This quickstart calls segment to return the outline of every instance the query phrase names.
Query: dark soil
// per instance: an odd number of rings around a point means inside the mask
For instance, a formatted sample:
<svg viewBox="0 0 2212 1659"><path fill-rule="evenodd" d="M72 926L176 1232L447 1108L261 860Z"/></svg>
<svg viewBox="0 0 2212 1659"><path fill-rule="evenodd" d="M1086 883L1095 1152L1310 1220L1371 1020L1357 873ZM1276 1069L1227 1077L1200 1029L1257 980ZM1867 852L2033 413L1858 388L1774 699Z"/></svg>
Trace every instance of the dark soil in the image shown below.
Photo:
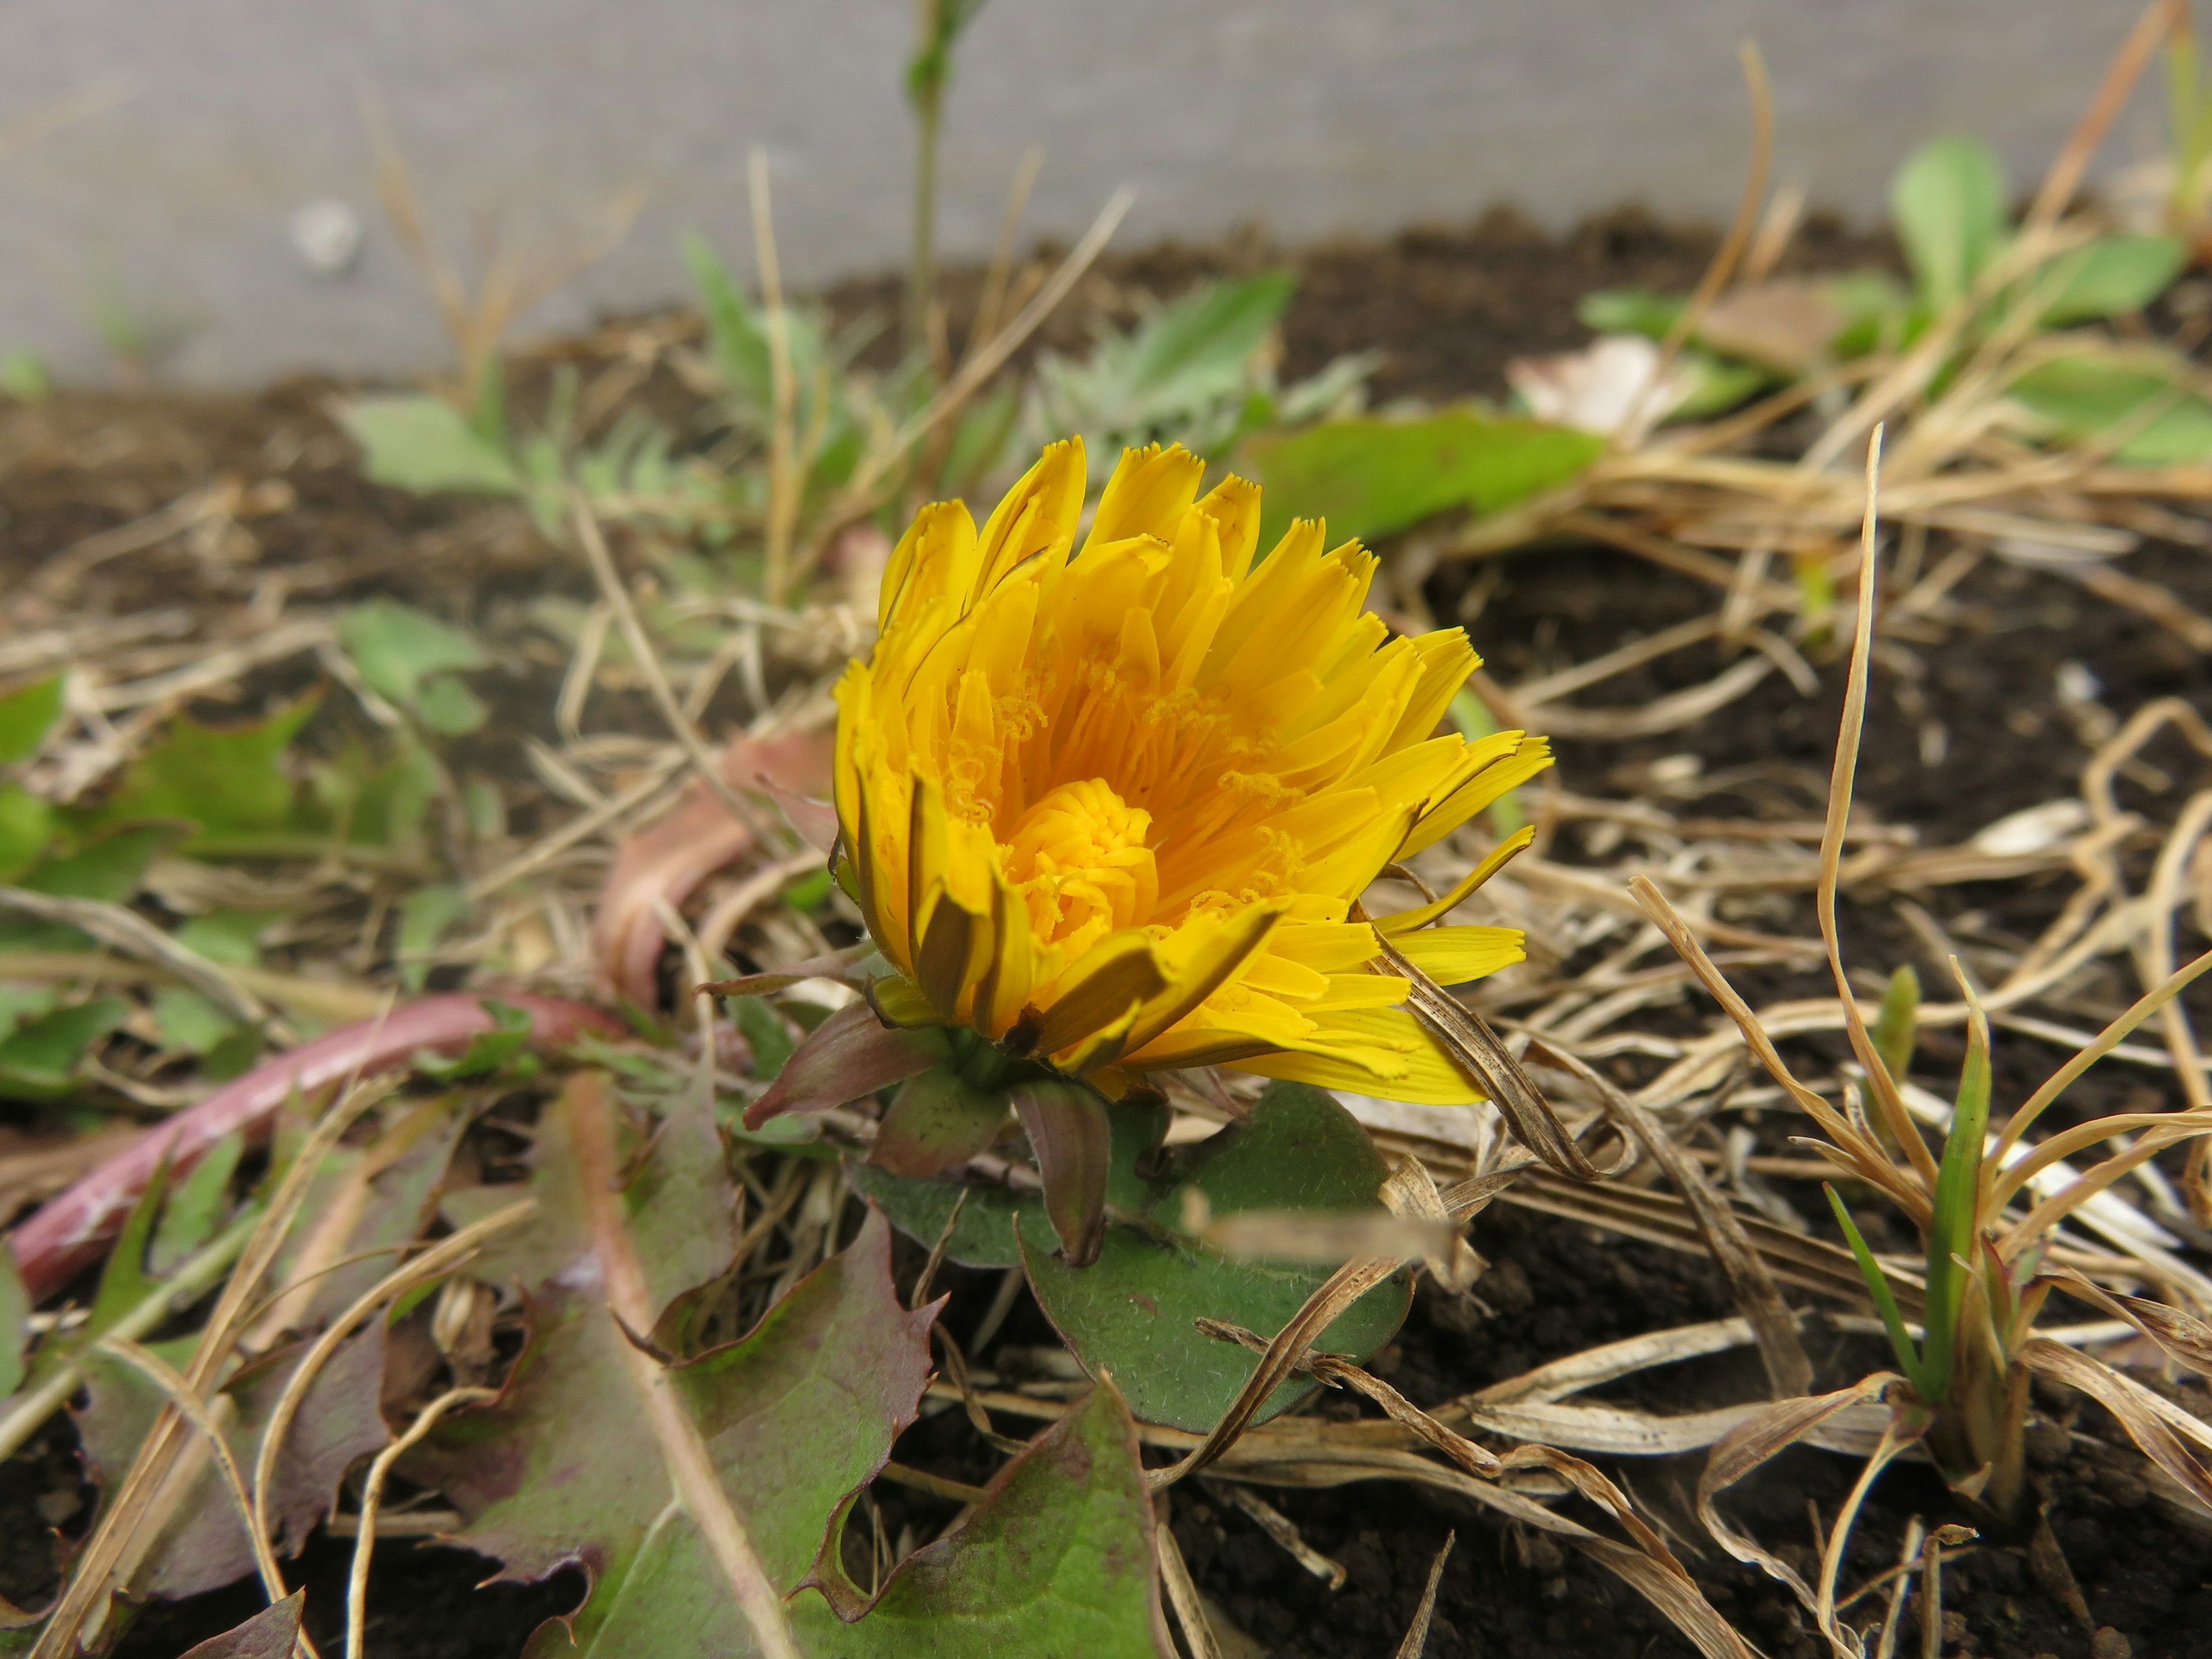
<svg viewBox="0 0 2212 1659"><path fill-rule="evenodd" d="M70 608L117 615L161 604L237 603L272 579L313 603L392 591L503 636L519 597L576 580L512 509L422 501L365 483L321 404L329 387L302 381L252 398L67 395L45 406L0 405L0 599L17 628L54 621L22 579L81 538L142 517L226 475L289 483L294 503L245 522L258 549L227 564L170 547L103 567ZM1458 1529L1426 1651L1436 1658L1686 1655L1690 1649L1642 1599L1578 1555L1441 1495L1380 1483L1267 1496L1350 1576L1332 1593L1204 1482L1176 1495L1174 1525L1201 1589L1231 1622L1285 1659L1340 1659L1394 1652L1445 1533ZM1556 241L1498 214L1474 227L1282 253L1252 238L1208 249L1166 247L1107 263L1042 342L1073 349L1096 322L1201 276L1292 262L1302 283L1285 334L1286 372L1304 374L1345 350L1383 349L1377 397L1498 395L1507 358L1577 343L1576 299L1599 286L1688 287L1712 243L1624 211ZM1946 845L2010 811L2072 793L2087 750L2053 682L2062 661L2084 664L2118 714L2172 694L2212 714L2212 668L2156 625L2051 577L1987 567L1959 589L1965 621L1949 637L1879 665L1859 797L1864 812ZM1946 1654L2087 1656L2098 1626L2124 1634L2137 1659L2212 1656L2212 1541L2176 1527L2152 1499L2112 1423L2087 1411L2037 1441L2050 1522L2091 1613L2083 1626L2018 1540L1990 1537L1946 1568ZM1433 1403L1596 1342L1733 1310L1711 1265L1499 1205L1477 1224L1486 1314L1424 1294L1402 1337L1376 1362L1413 1400ZM1618 553L1565 546L1438 573L1426 596L1440 618L1462 615L1499 678L1509 684L1711 609L1710 591ZM1637 787L1655 760L1690 754L1702 767L1679 810L1801 818L1818 813L1841 697L1838 672L1825 664L1820 696L1802 698L1778 676L1693 730L1640 743L1560 742L1560 776L1586 794ZM394 1541L378 1550L368 1650L388 1658L502 1659L579 1594L577 1578L476 1589L492 1566L465 1553ZM1697 1459L1633 1466L1625 1478L1725 1613L1767 1653L1811 1656L1817 1641L1786 1591L1720 1553L1690 1513ZM52 1583L52 1530L78 1521L33 1501L65 1479L67 1444L42 1446L0 1468L0 1593L34 1604ZM1853 1466L1826 1454L1793 1451L1744 1486L1730 1506L1753 1532L1802 1551L1812 1538L1807 1504L1832 1517ZM1885 1477L1859 1528L1843 1582L1851 1589L1893 1564L1907 1516L1936 1523L1962 1513L1926 1471L1899 1466ZM2068 884L2015 884L1923 896L1961 935L2018 944L2050 919ZM136 1659L167 1659L252 1611L257 1594L245 1586L140 1614L118 1650ZM1670 1410L1756 1397L1759 1379L1741 1354L1656 1372L1612 1396ZM998 1462L951 1412L927 1419L900 1444L901 1460L979 1484ZM1686 650L1577 701L1636 704L1708 678L1723 665L1715 651ZM311 1586L311 1631L329 1649L351 1540L317 1538L295 1569ZM2195 548L2141 554L2130 571L2212 612L2212 560ZM1854 962L1884 971L1922 949L1886 908L1846 915ZM933 1536L954 1506L879 1484L887 1535ZM1887 260L1886 246L1815 224L1792 258L1826 267ZM552 668L514 650L516 724L544 728ZM2142 803L2164 817L2203 781L2203 765L2174 744L2149 751L2172 787ZM1814 1354L1832 1387L1882 1361L1865 1342L1815 1334ZM895 286L855 283L831 296L842 314L893 310ZM960 1274L951 1322L965 1340L992 1286ZM945 284L957 340L977 280L956 272ZM2021 1042L2000 1059L2033 1082L2050 1059ZM1026 1306L1006 1333L1021 1344L1051 1339ZM1929 725L1942 728L1943 759L1923 759ZM1911 1611L1898 1652L1922 1651Z"/></svg>

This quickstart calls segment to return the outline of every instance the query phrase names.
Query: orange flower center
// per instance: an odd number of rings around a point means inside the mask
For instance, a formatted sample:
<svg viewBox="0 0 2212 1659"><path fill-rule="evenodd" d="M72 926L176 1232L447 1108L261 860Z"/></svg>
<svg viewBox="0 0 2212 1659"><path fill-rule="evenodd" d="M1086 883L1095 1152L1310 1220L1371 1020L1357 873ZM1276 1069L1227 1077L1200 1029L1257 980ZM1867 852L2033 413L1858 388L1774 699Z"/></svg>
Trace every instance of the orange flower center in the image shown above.
<svg viewBox="0 0 2212 1659"><path fill-rule="evenodd" d="M1024 896L1034 935L1043 942L1071 945L1077 952L1105 933L1149 921L1158 898L1154 854L1146 843L1152 819L1146 811L1130 806L1102 779L1060 784L1029 808L1018 821L1003 846L1004 874Z"/></svg>

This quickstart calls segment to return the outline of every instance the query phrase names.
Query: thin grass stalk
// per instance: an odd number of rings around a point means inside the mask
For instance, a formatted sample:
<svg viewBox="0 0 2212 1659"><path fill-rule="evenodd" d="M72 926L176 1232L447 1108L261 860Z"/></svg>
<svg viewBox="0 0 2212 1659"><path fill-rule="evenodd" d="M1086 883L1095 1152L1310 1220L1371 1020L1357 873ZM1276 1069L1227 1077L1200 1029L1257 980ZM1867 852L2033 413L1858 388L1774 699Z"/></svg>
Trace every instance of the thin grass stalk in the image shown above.
<svg viewBox="0 0 2212 1659"><path fill-rule="evenodd" d="M260 1282L270 1269L323 1158L362 1112L383 1096L383 1089L351 1084L317 1124L252 1226L205 1326L184 1376L189 1391L204 1398L230 1352ZM69 1582L32 1650L31 1659L59 1659L74 1651L81 1631L100 1609L112 1573L127 1553L177 1455L182 1414L166 1401L77 1559Z"/></svg>
<svg viewBox="0 0 2212 1659"><path fill-rule="evenodd" d="M1820 854L1820 872L1816 893L1816 915L1853 1052L1867 1075L1887 1135L1903 1148L1923 1182L1934 1184L1936 1165L1873 1042L1843 964L1837 916L1837 898L1841 861L1866 711L1878 572L1879 495L1883 429L1878 423L1870 436L1865 469L1865 505L1862 521L1856 613L1844 708L1832 768Z"/></svg>
<svg viewBox="0 0 2212 1659"><path fill-rule="evenodd" d="M756 146L748 157L749 193L769 352L772 410L769 462L769 498L763 580L764 597L770 605L783 605L793 574L791 555L801 483L793 438L796 390L790 351L788 313L781 288L766 153Z"/></svg>
<svg viewBox="0 0 2212 1659"><path fill-rule="evenodd" d="M379 1453L371 1464L363 1484L356 1540L349 1570L346 1607L345 1659L363 1659L365 1642L366 1595L376 1534L376 1522L385 1486L396 1461L428 1435L442 1416L453 1407L496 1399L498 1390L465 1386L447 1390L426 1405L406 1431Z"/></svg>

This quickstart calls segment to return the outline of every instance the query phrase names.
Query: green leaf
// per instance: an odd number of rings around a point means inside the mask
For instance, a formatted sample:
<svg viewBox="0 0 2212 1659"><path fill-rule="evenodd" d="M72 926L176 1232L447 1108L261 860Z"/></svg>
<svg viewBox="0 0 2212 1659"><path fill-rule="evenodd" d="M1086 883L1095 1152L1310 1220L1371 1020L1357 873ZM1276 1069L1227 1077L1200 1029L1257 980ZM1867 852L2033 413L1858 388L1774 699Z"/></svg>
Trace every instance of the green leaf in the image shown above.
<svg viewBox="0 0 2212 1659"><path fill-rule="evenodd" d="M1326 1091L1277 1081L1266 1089L1248 1120L1170 1158L1165 1173L1149 1183L1141 1212L1160 1231L1152 1237L1129 1226L1110 1226L1097 1263L1073 1268L1050 1255L1054 1241L1039 1204L1023 1210L1018 1237L1033 1288L1046 1315L1092 1375L1110 1371L1141 1419L1202 1432L1217 1421L1259 1362L1255 1354L1199 1334L1193 1321L1203 1315L1273 1335L1329 1275L1327 1267L1230 1259L1176 1234L1189 1190L1200 1194L1216 1218L1250 1211L1336 1212L1377 1209L1386 1170L1361 1127ZM1411 1295L1403 1279L1394 1279L1370 1291L1322 1334L1316 1348L1361 1359L1382 1346L1401 1324ZM1292 1378L1264 1401L1255 1422L1288 1410L1314 1392L1311 1381Z"/></svg>
<svg viewBox="0 0 2212 1659"><path fill-rule="evenodd" d="M224 966L258 967L261 961L260 935L283 917L281 911L217 909L188 919L176 931L177 942L210 961Z"/></svg>
<svg viewBox="0 0 2212 1659"><path fill-rule="evenodd" d="M484 667L489 660L474 636L415 609L388 599L378 599L354 607L335 624L343 646L366 682L378 694L412 713L441 735L460 735L477 728L486 716L484 707L453 674Z"/></svg>
<svg viewBox="0 0 2212 1659"><path fill-rule="evenodd" d="M2197 465L2212 459L2212 403L2183 383L2184 366L2142 353L2084 353L2042 362L2014 380L2008 391L2012 399L2051 426L2052 437L2066 441L2106 441L2126 433L2113 455L2122 462L2142 465Z"/></svg>
<svg viewBox="0 0 2212 1659"><path fill-rule="evenodd" d="M453 737L465 735L481 728L489 717L489 709L466 684L451 675L441 675L426 683L414 710L428 729L440 736Z"/></svg>
<svg viewBox="0 0 2212 1659"><path fill-rule="evenodd" d="M1079 430L1098 465L1124 446L1175 440L1202 453L1232 441L1243 430L1253 398L1271 398L1275 381L1265 347L1295 288L1288 273L1273 272L1237 282L1202 284L1151 314L1127 333L1107 333L1080 363L1048 353L1039 363L1028 424L1055 436Z"/></svg>
<svg viewBox="0 0 2212 1659"><path fill-rule="evenodd" d="M422 990L431 965L428 957L450 927L467 911L467 901L462 890L453 884L432 883L416 889L402 900L396 945L402 982L410 994Z"/></svg>
<svg viewBox="0 0 2212 1659"><path fill-rule="evenodd" d="M1670 418L1693 419L1724 412L1735 407L1762 389L1777 382L1777 376L1766 368L1690 347L1678 354L1677 368L1691 380L1688 391L1669 412Z"/></svg>
<svg viewBox="0 0 2212 1659"><path fill-rule="evenodd" d="M1908 159L1892 182L1891 207L1895 227L1923 301L1939 310L1964 297L2007 237L2007 187L1999 160L1988 144L1964 137L1948 137L1925 145Z"/></svg>
<svg viewBox="0 0 2212 1659"><path fill-rule="evenodd" d="M495 1022L492 1030L477 1034L460 1055L447 1060L429 1051L418 1051L412 1062L415 1070L436 1081L450 1083L488 1076L514 1058L528 1042L532 1024L528 1012L487 997L481 1004Z"/></svg>
<svg viewBox="0 0 2212 1659"><path fill-rule="evenodd" d="M1006 1091L977 1089L951 1066L932 1068L902 1084L881 1121L869 1162L898 1175L918 1178L932 1176L976 1156L990 1146L1010 1115Z"/></svg>
<svg viewBox="0 0 2212 1659"><path fill-rule="evenodd" d="M182 986L163 986L154 992L149 1009L165 1048L189 1054L203 1054L220 1045L239 1028L235 1018L199 992Z"/></svg>
<svg viewBox="0 0 2212 1659"><path fill-rule="evenodd" d="M1264 1091L1249 1121L1168 1156L1159 1174L1148 1179L1135 1173L1139 1156L1157 1145L1163 1124L1154 1114L1115 1108L1108 1204L1143 1224L1109 1224L1100 1258L1090 1267L1071 1267L1052 1256L1059 1243L1038 1198L988 1186L969 1188L946 1254L966 1265L1000 1267L1024 1261L1042 1307L1087 1370L1110 1371L1141 1419L1202 1431L1212 1425L1255 1368L1255 1355L1198 1334L1192 1320L1207 1315L1272 1335L1330 1273L1327 1267L1230 1259L1178 1233L1188 1193L1199 1194L1216 1218L1249 1211L1346 1212L1375 1209L1386 1170L1362 1127L1328 1093L1309 1085L1276 1081ZM847 1164L850 1181L926 1248L940 1237L961 1191L952 1182L908 1180L866 1164ZM1322 1349L1364 1358L1397 1330L1410 1301L1407 1284L1396 1278L1367 1293L1322 1334ZM1293 1378L1263 1402L1261 1420L1292 1407L1317 1385Z"/></svg>
<svg viewBox="0 0 2212 1659"><path fill-rule="evenodd" d="M792 1603L793 1629L809 1659L1172 1659L1175 1653L1162 1616L1154 1560L1153 1519L1130 1412L1109 1382L1097 1388L998 1474L971 1519L949 1535L921 1548L898 1565L870 1609L854 1624L842 1623L825 1599L804 1595Z"/></svg>
<svg viewBox="0 0 2212 1659"><path fill-rule="evenodd" d="M424 395L396 395L356 398L341 405L338 418L364 453L364 472L374 483L419 494L449 492L513 495L520 489L520 474L511 457L458 410L440 398Z"/></svg>
<svg viewBox="0 0 2212 1659"><path fill-rule="evenodd" d="M182 841L190 831L177 824L148 824L100 834L69 853L52 853L19 878L19 884L29 890L58 896L89 898L108 902L122 902L136 893L150 860Z"/></svg>
<svg viewBox="0 0 2212 1659"><path fill-rule="evenodd" d="M309 692L256 722L214 727L180 714L130 768L94 818L99 825L115 825L160 819L180 820L195 825L200 837L283 830L294 824L297 787L281 767L281 757L319 705L319 692Z"/></svg>
<svg viewBox="0 0 2212 1659"><path fill-rule="evenodd" d="M16 784L0 785L0 882L10 882L39 862L55 836L57 816L52 804Z"/></svg>
<svg viewBox="0 0 2212 1659"><path fill-rule="evenodd" d="M145 1300L156 1289L157 1280L147 1271L146 1258L154 1224L168 1192L170 1169L166 1152L144 1189L130 1211L104 1265L86 1323L70 1334L73 1343L87 1346Z"/></svg>
<svg viewBox="0 0 2212 1659"><path fill-rule="evenodd" d="M753 1055L752 1075L762 1081L771 1080L779 1075L796 1048L798 1042L781 1018L764 999L755 996L738 996L726 1000L735 1023L750 1048Z"/></svg>
<svg viewBox="0 0 2212 1659"><path fill-rule="evenodd" d="M1870 1249L1833 1186L1824 1181L1823 1188L1846 1239L1904 1372L1927 1401L1935 1398L1922 1386L1925 1375L1922 1359L1912 1341L1887 1275Z"/></svg>
<svg viewBox="0 0 2212 1659"><path fill-rule="evenodd" d="M761 410L769 408L772 396L772 366L766 328L720 255L704 239L694 234L683 238L683 252L707 319L709 338L727 391Z"/></svg>
<svg viewBox="0 0 2212 1659"><path fill-rule="evenodd" d="M23 686L0 697L0 765L15 764L36 754L58 718L63 706L64 676L58 673Z"/></svg>
<svg viewBox="0 0 2212 1659"><path fill-rule="evenodd" d="M53 394L52 378L44 361L33 352L19 348L0 352L0 393L26 402L43 402Z"/></svg>
<svg viewBox="0 0 2212 1659"><path fill-rule="evenodd" d="M0 1097L33 1101L57 1101L76 1087L77 1066L89 1046L121 1025L130 1015L130 1005L119 999L104 998L60 1008L21 1024L0 1043Z"/></svg>
<svg viewBox="0 0 2212 1659"><path fill-rule="evenodd" d="M12 1242L0 1237L0 1401L5 1401L21 1384L26 1370L26 1358L30 1341L29 1320L31 1304L18 1267Z"/></svg>
<svg viewBox="0 0 2212 1659"><path fill-rule="evenodd" d="M2102 237L2053 261L2033 276L2030 287L2039 291L2057 273L2063 284L2042 312L2041 324L2052 327L2140 310L2163 294L2187 264L2187 250L2178 238L2160 234L2117 234Z"/></svg>
<svg viewBox="0 0 2212 1659"><path fill-rule="evenodd" d="M1295 295L1296 278L1287 271L1275 271L1235 282L1203 285L1167 306L1146 322L1132 337L1127 376L1130 390L1145 398L1169 395L1180 401L1196 401L1238 386L1248 362L1267 342L1268 335Z"/></svg>
<svg viewBox="0 0 2212 1659"><path fill-rule="evenodd" d="M1594 332L1637 334L1662 341L1673 329L1687 305L1685 298L1639 289L1599 290L1585 295L1577 305L1577 319Z"/></svg>
<svg viewBox="0 0 2212 1659"><path fill-rule="evenodd" d="M1570 481L1603 450L1606 441L1599 436L1528 420L1500 418L1463 409L1409 422L1366 418L1332 422L1250 446L1249 460L1264 486L1261 546L1266 549L1295 518L1325 518L1335 537L1382 537L1452 508L1490 514Z"/></svg>
<svg viewBox="0 0 2212 1659"><path fill-rule="evenodd" d="M166 1279L189 1257L215 1237L229 1210L229 1188L243 1151L243 1135L234 1133L215 1143L179 1182L176 1183L154 1234L149 1257L149 1270L155 1279Z"/></svg>

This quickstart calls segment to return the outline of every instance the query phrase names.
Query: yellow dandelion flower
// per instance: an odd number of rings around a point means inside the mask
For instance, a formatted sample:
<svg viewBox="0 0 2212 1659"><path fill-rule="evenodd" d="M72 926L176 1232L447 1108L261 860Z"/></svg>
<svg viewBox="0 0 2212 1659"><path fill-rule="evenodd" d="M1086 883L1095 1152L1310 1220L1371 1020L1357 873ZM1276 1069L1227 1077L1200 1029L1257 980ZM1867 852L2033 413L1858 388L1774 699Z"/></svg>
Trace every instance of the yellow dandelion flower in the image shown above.
<svg viewBox="0 0 2212 1659"><path fill-rule="evenodd" d="M1386 866L1425 848L1551 763L1545 740L1510 731L1473 742L1434 732L1478 659L1459 629L1397 639L1364 604L1377 561L1355 542L1328 550L1322 523L1301 520L1256 562L1260 489L1234 477L1200 498L1204 462L1179 447L1125 451L1077 552L1086 477L1079 439L1050 446L978 531L960 502L923 508L886 568L873 662L853 664L840 684L836 780L843 879L896 975L872 986L877 1010L896 1026L960 1026L1120 1096L1148 1071L1214 1064L1412 1101L1461 1103L1481 1097L1404 1007L1408 981L1376 968L1379 928L1418 966L1445 984L1475 979L1523 957L1519 931L1490 927L1429 927L1528 842L1517 836L1437 903L1370 921L1358 902Z"/></svg>

